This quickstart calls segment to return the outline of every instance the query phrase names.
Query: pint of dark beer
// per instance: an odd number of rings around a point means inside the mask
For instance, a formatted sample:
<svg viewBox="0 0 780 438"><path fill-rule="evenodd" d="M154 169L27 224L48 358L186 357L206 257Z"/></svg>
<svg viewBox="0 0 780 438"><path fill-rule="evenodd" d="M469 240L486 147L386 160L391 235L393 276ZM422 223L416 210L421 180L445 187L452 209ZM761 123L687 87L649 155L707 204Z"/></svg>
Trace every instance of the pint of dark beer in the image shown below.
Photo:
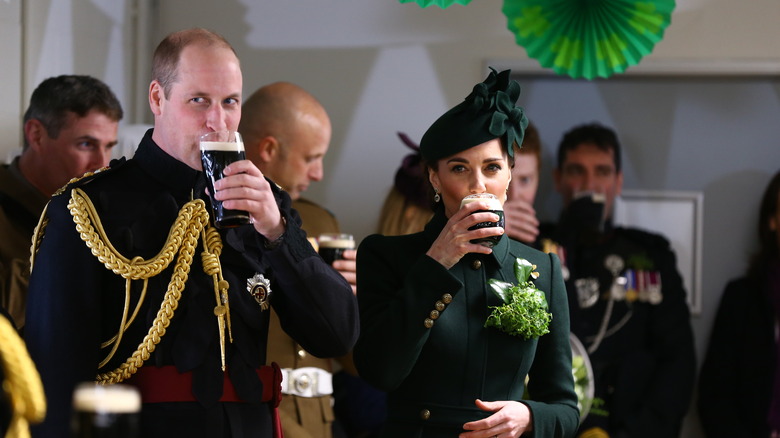
<svg viewBox="0 0 780 438"><path fill-rule="evenodd" d="M140 421L141 399L139 392L135 387L120 384L104 386L89 382L78 385L73 395L73 415L71 423L72 438L140 438Z"/></svg>
<svg viewBox="0 0 780 438"><path fill-rule="evenodd" d="M499 216L499 222L493 222L489 221L477 223L468 229L472 230L491 227L498 227L505 228L505 223L503 207L497 197L489 193L467 195L461 202L461 209L469 203L477 201L487 201L490 205L489 209L485 210L478 210L474 212L490 212ZM493 235L482 238L471 240L471 243L477 243L491 248L498 243L502 235Z"/></svg>
<svg viewBox="0 0 780 438"><path fill-rule="evenodd" d="M323 233L318 238L318 251L320 255L326 263L331 264L336 260L342 259L344 251L348 249L355 249L355 243L354 238L351 234L333 233Z"/></svg>
<svg viewBox="0 0 780 438"><path fill-rule="evenodd" d="M214 224L219 228L230 228L250 223L250 218L248 212L240 210L233 210L224 208L222 202L215 199L214 182L222 178L224 169L233 162L245 159L243 142L239 133L235 131L218 131L205 134L200 139L200 146L203 169L210 195Z"/></svg>

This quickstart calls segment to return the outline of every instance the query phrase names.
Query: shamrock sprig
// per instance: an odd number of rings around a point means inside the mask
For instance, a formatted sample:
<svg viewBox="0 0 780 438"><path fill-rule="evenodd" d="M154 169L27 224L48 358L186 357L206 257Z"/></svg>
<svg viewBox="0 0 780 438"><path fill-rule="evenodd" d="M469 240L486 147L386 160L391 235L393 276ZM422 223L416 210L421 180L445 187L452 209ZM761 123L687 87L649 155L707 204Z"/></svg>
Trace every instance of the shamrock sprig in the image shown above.
<svg viewBox="0 0 780 438"><path fill-rule="evenodd" d="M489 306L492 311L485 323L485 327L494 327L508 334L529 339L549 333L549 324L552 319L552 314L548 312L548 305L544 293L538 289L531 281L540 275L533 270L537 267L525 259L517 258L514 267L514 272L518 282L517 285L495 279L489 279L488 284L496 295L501 298L504 304L500 306Z"/></svg>

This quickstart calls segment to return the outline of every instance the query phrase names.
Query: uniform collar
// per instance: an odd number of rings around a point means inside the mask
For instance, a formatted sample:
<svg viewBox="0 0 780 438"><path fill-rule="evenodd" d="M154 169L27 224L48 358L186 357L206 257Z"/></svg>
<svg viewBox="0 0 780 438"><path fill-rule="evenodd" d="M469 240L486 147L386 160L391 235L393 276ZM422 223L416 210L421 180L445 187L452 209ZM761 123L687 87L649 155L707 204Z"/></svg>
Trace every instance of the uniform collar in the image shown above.
<svg viewBox="0 0 780 438"><path fill-rule="evenodd" d="M49 199L47 196L42 193L36 188L24 177L19 168L19 158L17 155L11 163L0 168L0 186L4 192L11 196L29 211L38 214L42 211Z"/></svg>
<svg viewBox="0 0 780 438"><path fill-rule="evenodd" d="M438 236L446 224L448 219L445 216L443 207L439 207L435 211L433 218L427 224L423 232L427 240L432 243ZM488 255L482 254L470 254L470 256L492 258L501 266L509 258L510 254L509 250L510 244L508 235L503 235L498 244L494 247L492 253Z"/></svg>
<svg viewBox="0 0 780 438"><path fill-rule="evenodd" d="M150 176L171 189L174 192L178 194L185 193L191 193L196 187L200 187L203 182L202 172L197 170L193 169L184 163L172 157L158 146L152 139L153 129L149 129L143 138L133 158L143 170L147 172Z"/></svg>

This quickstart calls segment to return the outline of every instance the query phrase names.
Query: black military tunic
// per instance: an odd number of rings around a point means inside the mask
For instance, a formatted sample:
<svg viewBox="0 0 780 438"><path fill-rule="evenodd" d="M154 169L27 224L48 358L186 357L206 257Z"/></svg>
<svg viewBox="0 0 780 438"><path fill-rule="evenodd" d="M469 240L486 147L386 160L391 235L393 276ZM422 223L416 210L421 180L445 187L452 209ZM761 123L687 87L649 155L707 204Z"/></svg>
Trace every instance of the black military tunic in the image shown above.
<svg viewBox="0 0 780 438"><path fill-rule="evenodd" d="M490 255L468 254L449 270L425 254L448 220L440 210L421 233L403 236L370 236L361 243L358 253L358 296L361 320L361 335L354 352L355 363L362 378L379 388L389 392L387 421L381 437L457 437L464 423L487 417L490 413L479 410L474 403L478 398L484 401L522 400L526 376L530 377L528 389L532 400L524 400L532 412L534 429L528 436L539 437L570 437L576 431L578 416L571 369L568 311L564 286L557 257L544 254L504 236ZM515 284L514 265L515 258L523 258L536 265L539 276L535 283L545 294L552 317L549 334L528 340L506 334L493 327L483 327L492 306L502 305L501 300L488 288L487 279L494 278Z"/></svg>
<svg viewBox="0 0 780 438"><path fill-rule="evenodd" d="M218 403L224 388L213 278L202 270L200 240L180 301L166 333L144 366L175 366L179 372L192 372L194 402L144 404L143 412L143 437L167 436L271 436L269 408L260 401L263 387L255 371L265 363L268 314L248 291L248 280L258 275L270 281L271 301L284 329L313 355L331 357L347 353L358 335L357 305L348 283L316 255L301 229L297 213L291 209L289 196L273 188L287 227L281 244L271 249L251 225L219 231L224 246L220 259L224 278L230 285L228 290L233 342L226 345L227 371L239 397L249 403ZM40 370L50 408L46 423L35 430L37 436L65 436L69 420L72 389L77 382L94 380L97 373L110 371L130 356L145 335L157 313L171 277L174 263L149 281L147 294L137 319L126 332L117 352L108 364L98 371L98 365L108 352L99 345L117 333L124 305L125 281L102 265L80 238L66 204L71 196L70 188L61 195L54 197L48 207L49 222L36 259L30 285L26 337L30 353ZM179 209L194 196L204 198L201 173L170 157L151 140L151 129L142 141L134 158L75 184L90 197L110 241L124 257L152 258L160 251ZM143 281L134 281L130 309L137 303Z"/></svg>
<svg viewBox="0 0 780 438"><path fill-rule="evenodd" d="M681 278L676 267L676 259L666 239L659 235L635 229L612 227L607 223L606 231L598 236L589 236L588 241L569 240L565 245L554 244L552 250L557 253L566 267L572 332L591 350L590 357L595 376L595 398L593 408L581 426L580 431L599 426L613 437L677 437L690 401L695 371L695 356L689 311ZM542 242L549 238L554 241L564 233L557 233L554 225L546 224L542 229Z"/></svg>

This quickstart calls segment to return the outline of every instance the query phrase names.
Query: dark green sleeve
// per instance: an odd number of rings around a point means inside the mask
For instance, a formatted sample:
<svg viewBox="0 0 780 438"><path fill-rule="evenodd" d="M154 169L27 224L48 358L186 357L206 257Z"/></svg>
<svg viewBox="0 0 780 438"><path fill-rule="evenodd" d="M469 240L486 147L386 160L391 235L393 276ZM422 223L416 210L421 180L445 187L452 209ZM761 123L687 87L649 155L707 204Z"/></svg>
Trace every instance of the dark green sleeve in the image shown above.
<svg viewBox="0 0 780 438"><path fill-rule="evenodd" d="M379 389L390 391L398 387L414 366L430 334L430 330L424 327L424 322L435 302L445 293L456 294L462 287L461 282L451 275L446 268L411 245L401 245L393 244L394 239L376 235L367 237L361 244L358 252L357 269L358 299L361 328L361 333L354 351L354 360L361 377Z"/></svg>
<svg viewBox="0 0 780 438"><path fill-rule="evenodd" d="M569 339L570 327L567 295L560 267L560 263L556 255L549 253L550 267L550 284L537 286L546 292L549 308L553 316L549 333L540 337L534 362L529 373L529 384L528 389L531 400L524 400L531 410L534 428L530 436L541 438L574 436L579 422L579 414L572 372L572 357Z"/></svg>

